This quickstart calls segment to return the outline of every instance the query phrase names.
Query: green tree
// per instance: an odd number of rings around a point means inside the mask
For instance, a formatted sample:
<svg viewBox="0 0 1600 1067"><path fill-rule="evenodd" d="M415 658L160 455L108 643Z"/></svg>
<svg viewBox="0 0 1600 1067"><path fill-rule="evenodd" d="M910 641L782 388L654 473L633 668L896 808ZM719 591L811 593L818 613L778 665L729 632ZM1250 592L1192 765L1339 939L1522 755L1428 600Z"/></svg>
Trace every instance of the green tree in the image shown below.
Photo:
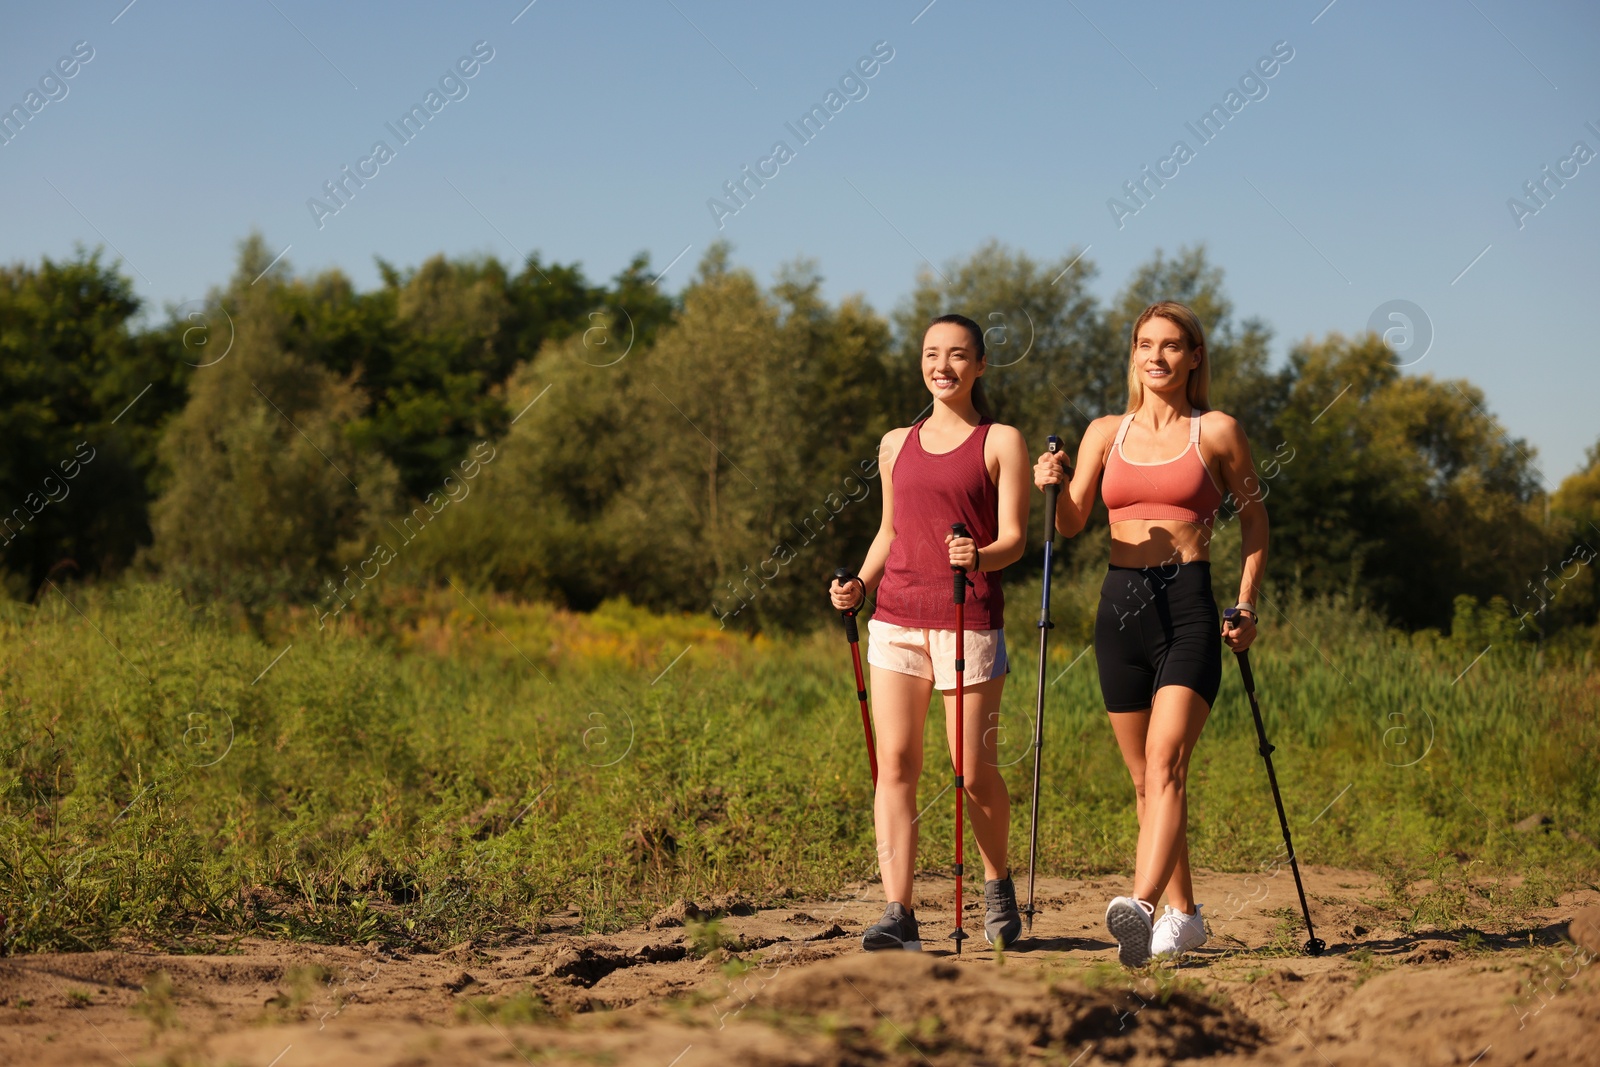
<svg viewBox="0 0 1600 1067"><path fill-rule="evenodd" d="M1563 480L1551 499L1552 515L1571 522L1574 526L1573 534L1578 538L1593 542L1600 539L1600 439L1586 451L1584 466Z"/></svg>
<svg viewBox="0 0 1600 1067"><path fill-rule="evenodd" d="M304 286L288 279L284 264L256 282L270 252L257 234L241 243L240 266L221 302L233 310L234 346L225 359L196 371L188 404L168 428L159 448L169 476L152 510L153 560L189 588L255 605L273 596L310 596L324 583L342 580L341 568L360 559L377 519L395 508L397 478L383 455L354 446L347 431L364 404L357 387L290 349L292 309L305 294L279 292Z"/></svg>
<svg viewBox="0 0 1600 1067"><path fill-rule="evenodd" d="M648 432L633 415L637 352L612 364L613 353L601 347L600 335L575 335L545 345L536 359L519 367L508 382L507 399L515 420L478 477L471 497L446 511L406 552L405 567L422 577L459 579L469 586L496 588L532 598L550 599L578 609L591 609L610 596L627 595L633 576L610 518L620 493L636 475L639 456L651 446ZM622 324L607 319L590 328L603 331L608 345Z"/></svg>
<svg viewBox="0 0 1600 1067"><path fill-rule="evenodd" d="M652 347L660 330L672 322L678 311L678 302L661 291L650 265L648 254L640 252L612 280L610 286L602 295L602 305L588 311L585 317L587 343L594 352L592 359L598 363L615 358L616 349L644 351ZM589 331L607 315L615 321L610 336L589 335ZM605 344L612 344L612 349L602 349Z"/></svg>
<svg viewBox="0 0 1600 1067"><path fill-rule="evenodd" d="M831 308L820 297L821 279L808 263L787 266L769 293L746 272L731 268L725 245L708 249L675 321L660 329L654 346L619 359L605 347L624 325L609 317L591 334L553 343L511 378L510 404L524 412L501 443L476 512L461 507L417 558L424 571L553 596L580 608L617 594L651 607L718 613L729 625L786 626L814 617L818 592L839 561L859 557L876 526L876 442L886 428L888 325L856 298Z"/></svg>
<svg viewBox="0 0 1600 1067"><path fill-rule="evenodd" d="M255 234L246 243L242 265L222 302L255 297L245 324L275 365L282 360L309 370L313 393L327 388L326 426L361 463L380 456L399 470L405 494L415 501L438 500L441 488L465 482L458 468L463 461L486 473L470 480L469 494L512 479L518 463L536 469L544 460L512 450L512 461L476 463L548 382L537 353L561 351L570 367L589 370L616 360L618 351L642 350L675 312L674 302L654 288L646 256L636 257L607 290L589 287L576 267L543 266L532 256L514 278L494 259L450 260L438 256L405 273L379 261L385 285L363 295L337 270L296 282L281 263L258 285L251 284L264 265L265 242ZM620 587L616 569L604 567L594 582L590 570L563 562L560 551L588 549L584 536L562 537L560 522L506 527L508 516L529 516L526 505L574 500L582 519L583 465L591 458L574 439L578 462L522 481L532 495L505 494L491 522L456 502L428 527L451 531L401 543L389 524L371 531L371 544L386 543L399 557L388 574L449 574L591 606ZM354 512L329 510L330 527L305 527L270 580L233 591L254 602L271 589L303 589L307 576L287 561L329 557L330 529L344 530L350 539L332 552L338 562L362 552L363 534L378 519L401 520L413 511L399 505L386 470L378 468L372 494L360 479L362 504ZM231 589L246 578L234 554L186 571L199 584ZM491 543L495 550L472 556L466 548ZM212 532L213 544L238 541ZM308 433L333 456L322 437ZM268 454L258 441L251 454Z"/></svg>
<svg viewBox="0 0 1600 1067"><path fill-rule="evenodd" d="M304 357L354 381L366 402L351 428L354 441L379 450L396 466L408 491L417 498L436 490L473 441L502 434L510 420L499 392L512 369L535 353L546 337L562 337L581 327L584 313L601 298L576 267L543 266L532 256L515 278L493 257L451 260L439 254L409 272L378 261L384 285L373 293L357 293L341 272L330 272L305 285L281 290L288 312L286 343Z"/></svg>
<svg viewBox="0 0 1600 1067"><path fill-rule="evenodd" d="M636 595L646 604L708 607L717 584L760 562L771 545L765 544L783 479L785 426L777 422L776 381L768 380L785 357L778 312L748 272L729 267L726 246L712 246L685 294L682 316L639 361L631 399L634 417L646 431L637 474L620 492L612 520L621 522L632 535L619 537L619 549L635 578ZM790 379L785 391L800 384Z"/></svg>
<svg viewBox="0 0 1600 1067"><path fill-rule="evenodd" d="M1548 604L1551 625L1593 625L1600 620L1600 580L1596 574L1600 561L1600 440L1587 451L1584 467L1565 478L1550 499L1553 538L1564 550L1517 592L1519 606L1525 610L1541 603Z"/></svg>
<svg viewBox="0 0 1600 1067"><path fill-rule="evenodd" d="M1410 627L1448 625L1455 596L1507 597L1550 549L1538 520L1537 483L1526 442L1511 439L1484 407L1483 393L1467 383L1401 375L1377 334L1347 339L1335 333L1321 342L1301 344L1290 355L1292 387L1275 429L1285 448L1263 472L1273 536L1272 573L1313 593L1341 592L1375 603L1393 619Z"/></svg>
<svg viewBox="0 0 1600 1067"><path fill-rule="evenodd" d="M156 439L164 423L182 403L188 368L171 354L179 350L170 328L135 336L128 326L140 307L128 277L81 248L72 260L0 267L0 430L6 442L0 470L0 568L9 594L29 597L52 570L88 575L107 573L124 566L148 539L146 480L154 463Z"/></svg>

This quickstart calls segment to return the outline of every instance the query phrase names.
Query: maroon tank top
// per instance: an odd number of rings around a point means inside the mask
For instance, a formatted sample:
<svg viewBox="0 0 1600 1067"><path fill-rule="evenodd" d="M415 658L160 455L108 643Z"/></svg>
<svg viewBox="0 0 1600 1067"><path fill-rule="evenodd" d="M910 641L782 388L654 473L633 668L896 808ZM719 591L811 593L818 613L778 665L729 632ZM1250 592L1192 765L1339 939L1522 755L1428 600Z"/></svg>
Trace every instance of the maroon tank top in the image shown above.
<svg viewBox="0 0 1600 1067"><path fill-rule="evenodd" d="M923 450L920 440L921 419L911 428L892 468L894 538L877 593L874 618L905 627L954 630L956 625L953 580L945 539L953 523L962 522L980 549L998 539L998 491L984 463L985 441L992 421L985 419L953 451L936 455ZM965 630L1002 629L1004 600L999 572L972 573L964 611Z"/></svg>

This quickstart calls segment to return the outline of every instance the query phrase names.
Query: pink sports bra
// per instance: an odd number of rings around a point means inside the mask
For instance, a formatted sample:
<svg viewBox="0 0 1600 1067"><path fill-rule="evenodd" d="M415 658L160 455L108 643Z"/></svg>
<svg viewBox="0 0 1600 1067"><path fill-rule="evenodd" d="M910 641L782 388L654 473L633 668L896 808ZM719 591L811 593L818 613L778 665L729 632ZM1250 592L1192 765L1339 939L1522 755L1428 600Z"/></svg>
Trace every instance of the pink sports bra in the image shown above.
<svg viewBox="0 0 1600 1067"><path fill-rule="evenodd" d="M1189 446L1174 459L1155 463L1141 463L1129 460L1122 453L1123 441L1134 417L1132 412L1124 417L1106 461L1101 490L1111 523L1132 519L1155 520L1174 520L1210 526L1225 497L1199 450L1200 412L1191 409Z"/></svg>

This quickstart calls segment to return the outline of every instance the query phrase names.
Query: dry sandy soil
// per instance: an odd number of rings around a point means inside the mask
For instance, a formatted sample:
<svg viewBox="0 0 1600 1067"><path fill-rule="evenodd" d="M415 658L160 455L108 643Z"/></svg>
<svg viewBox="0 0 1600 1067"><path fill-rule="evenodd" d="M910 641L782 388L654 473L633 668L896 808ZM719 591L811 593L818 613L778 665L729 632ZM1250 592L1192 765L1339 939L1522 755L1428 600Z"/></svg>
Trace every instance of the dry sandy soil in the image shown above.
<svg viewBox="0 0 1600 1067"><path fill-rule="evenodd" d="M701 1065L1160 1064L1600 1064L1600 918L1600 892L1574 892L1537 916L1533 936L1466 938L1425 929L1402 933L1374 874L1312 867L1305 874L1327 953L1315 958L1282 952L1282 913L1295 902L1288 876L1202 874L1197 887L1210 912L1211 941L1173 967L1124 976L1100 920L1113 882L1041 880L1034 939L1001 958L982 941L980 912L969 912L967 949L959 957L948 950L953 883L936 875L920 876L918 908L928 952L862 954L856 938L880 911L875 885L850 886L834 899L755 909L736 897L713 901L725 947L709 951L670 910L646 925L607 936L581 935L575 915L503 946L462 945L440 955L243 940L214 955L162 955L132 951L26 956L0 960L0 1063L33 1065L237 1064L264 1067L556 1063L697 1067Z"/></svg>

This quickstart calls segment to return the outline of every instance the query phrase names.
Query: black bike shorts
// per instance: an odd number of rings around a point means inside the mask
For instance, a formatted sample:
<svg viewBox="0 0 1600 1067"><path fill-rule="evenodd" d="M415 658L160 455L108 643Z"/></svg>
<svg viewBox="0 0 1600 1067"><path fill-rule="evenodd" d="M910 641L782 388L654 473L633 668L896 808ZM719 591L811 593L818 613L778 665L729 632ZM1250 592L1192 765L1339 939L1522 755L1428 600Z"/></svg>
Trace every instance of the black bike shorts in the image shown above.
<svg viewBox="0 0 1600 1067"><path fill-rule="evenodd" d="M1181 685L1196 691L1210 706L1215 700L1221 681L1221 643L1219 614L1212 590L1209 562L1200 561L1149 568L1111 566L1104 580L1095 624L1094 641L1099 677L1106 708L1111 712L1143 711L1151 708L1156 690L1165 685Z"/></svg>

